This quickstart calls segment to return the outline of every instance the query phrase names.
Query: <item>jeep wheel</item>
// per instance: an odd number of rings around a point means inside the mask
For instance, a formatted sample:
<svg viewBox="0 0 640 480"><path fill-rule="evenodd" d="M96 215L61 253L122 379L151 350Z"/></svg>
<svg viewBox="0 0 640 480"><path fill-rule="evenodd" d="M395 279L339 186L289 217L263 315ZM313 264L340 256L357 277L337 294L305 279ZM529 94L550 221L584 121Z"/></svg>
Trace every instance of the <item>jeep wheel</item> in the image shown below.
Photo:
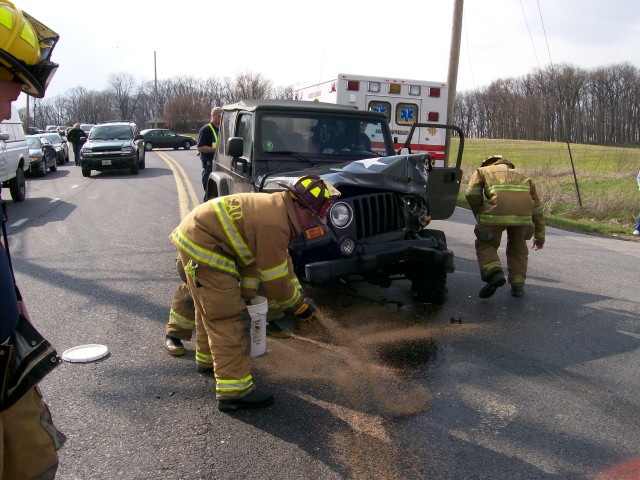
<svg viewBox="0 0 640 480"><path fill-rule="evenodd" d="M189 150L191 147L191 142L187 140L186 139L183 143L183 146L184 150Z"/></svg>
<svg viewBox="0 0 640 480"><path fill-rule="evenodd" d="M24 170L20 167L18 167L15 177L9 181L9 187L11 196L14 202L18 202L23 201L26 197L26 184Z"/></svg>
<svg viewBox="0 0 640 480"><path fill-rule="evenodd" d="M87 168L82 168L81 172L83 177L90 177L91 173L91 169Z"/></svg>
<svg viewBox="0 0 640 480"><path fill-rule="evenodd" d="M425 268L421 273L420 276L412 280L412 290L418 302L441 305L445 303L448 297L448 291L446 285L446 281L447 275L446 271Z"/></svg>
<svg viewBox="0 0 640 480"><path fill-rule="evenodd" d="M153 148L153 144L150 142L145 142L144 147L145 151L151 151Z"/></svg>

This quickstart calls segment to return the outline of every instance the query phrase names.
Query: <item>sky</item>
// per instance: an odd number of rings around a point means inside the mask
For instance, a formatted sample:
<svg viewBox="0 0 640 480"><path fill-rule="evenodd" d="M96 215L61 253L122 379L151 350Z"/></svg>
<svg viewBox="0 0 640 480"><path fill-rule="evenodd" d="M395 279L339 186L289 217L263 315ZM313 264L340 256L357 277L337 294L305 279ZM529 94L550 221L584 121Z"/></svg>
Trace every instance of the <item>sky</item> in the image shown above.
<svg viewBox="0 0 640 480"><path fill-rule="evenodd" d="M61 65L47 91L47 98L60 96L77 86L99 91L107 88L109 75L128 72L139 82L167 79L186 75L204 79L212 76L221 79L245 72L260 73L275 86L308 84L328 80L344 73L446 82L448 78L454 0L321 0L316 2L281 0L184 0L177 2L138 0L111 0L107 2L55 0L12 0L20 7L59 34L60 38L51 59ZM463 6L463 21L457 83L457 92L487 87L493 80L525 76L537 69L565 63L588 69L626 62L640 68L640 3L636 0L465 0Z"/></svg>

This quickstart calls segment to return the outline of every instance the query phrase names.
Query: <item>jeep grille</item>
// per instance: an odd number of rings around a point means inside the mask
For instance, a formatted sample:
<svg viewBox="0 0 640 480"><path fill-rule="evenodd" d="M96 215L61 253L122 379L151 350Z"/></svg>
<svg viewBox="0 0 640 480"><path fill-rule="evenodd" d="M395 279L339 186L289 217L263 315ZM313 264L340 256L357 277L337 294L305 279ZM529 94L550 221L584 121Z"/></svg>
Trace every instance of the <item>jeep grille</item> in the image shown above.
<svg viewBox="0 0 640 480"><path fill-rule="evenodd" d="M403 229L405 225L403 213L398 200L393 193L386 192L356 197L352 198L357 238L359 240L374 237L374 236Z"/></svg>

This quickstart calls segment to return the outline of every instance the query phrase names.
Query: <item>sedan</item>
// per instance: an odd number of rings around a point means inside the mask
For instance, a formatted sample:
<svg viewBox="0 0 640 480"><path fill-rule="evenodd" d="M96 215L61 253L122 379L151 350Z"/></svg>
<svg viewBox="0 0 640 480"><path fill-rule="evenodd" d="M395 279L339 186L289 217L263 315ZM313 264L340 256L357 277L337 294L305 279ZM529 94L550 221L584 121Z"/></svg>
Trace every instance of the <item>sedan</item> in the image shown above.
<svg viewBox="0 0 640 480"><path fill-rule="evenodd" d="M172 148L176 149L181 148L188 150L193 146L197 144L197 140L195 138L188 136L180 135L168 129L147 129L140 132L143 135L145 143L145 150L150 151L155 148Z"/></svg>
<svg viewBox="0 0 640 480"><path fill-rule="evenodd" d="M29 150L30 161L29 168L29 173L36 175L45 176L48 168L52 172L57 171L56 156L56 152L54 146L45 138L40 135L30 135L25 136Z"/></svg>
<svg viewBox="0 0 640 480"><path fill-rule="evenodd" d="M56 156L58 165L62 165L69 161L69 149L67 140L62 137L59 133L47 133L39 135L49 141L54 147L56 151Z"/></svg>

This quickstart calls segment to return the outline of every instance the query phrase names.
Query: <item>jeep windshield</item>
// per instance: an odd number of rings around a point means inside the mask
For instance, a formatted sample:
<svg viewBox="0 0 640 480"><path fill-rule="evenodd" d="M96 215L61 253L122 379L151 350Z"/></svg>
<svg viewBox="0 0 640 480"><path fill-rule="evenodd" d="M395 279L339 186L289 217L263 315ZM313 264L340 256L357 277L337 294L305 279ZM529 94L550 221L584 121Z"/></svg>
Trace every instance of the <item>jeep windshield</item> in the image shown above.
<svg viewBox="0 0 640 480"><path fill-rule="evenodd" d="M365 116L333 115L309 112L300 112L295 116L276 113L266 113L260 116L257 130L261 138L257 139L259 150L266 156L283 156L298 159L305 159L312 163L324 161L337 163L376 156L393 154L393 147L385 143L383 120L376 118L369 119Z"/></svg>
<svg viewBox="0 0 640 480"><path fill-rule="evenodd" d="M96 140L131 140L133 137L133 135L130 127L126 126L95 126L91 131L89 136L89 140L95 141Z"/></svg>

